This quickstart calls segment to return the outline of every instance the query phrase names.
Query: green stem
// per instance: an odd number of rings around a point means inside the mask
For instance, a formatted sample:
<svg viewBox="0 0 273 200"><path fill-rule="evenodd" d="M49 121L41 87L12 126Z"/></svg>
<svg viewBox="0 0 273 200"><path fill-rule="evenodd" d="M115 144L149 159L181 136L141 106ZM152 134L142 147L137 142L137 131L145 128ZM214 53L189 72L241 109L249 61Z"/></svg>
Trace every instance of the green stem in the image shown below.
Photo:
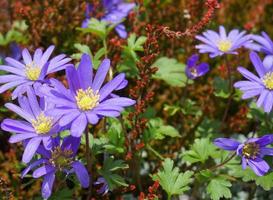
<svg viewBox="0 0 273 200"><path fill-rule="evenodd" d="M89 138L89 130L87 126L85 133L86 151L86 152L87 168L90 175L92 173L92 169L91 156L90 148L89 143L90 145ZM91 177L89 174L90 186L89 184L89 189L88 193L87 200L89 200L92 194L91 195L92 191L92 188Z"/></svg>
<svg viewBox="0 0 273 200"><path fill-rule="evenodd" d="M236 156L236 152L234 152L231 156L221 163L217 165L210 168L209 169L210 171L214 170L223 166L231 160Z"/></svg>
<svg viewBox="0 0 273 200"><path fill-rule="evenodd" d="M227 66L228 77L229 89L229 93L230 93L228 98L228 102L226 106L222 120L221 126L223 127L224 124L226 120L228 113L228 112L230 108L233 96L233 86L232 71L230 65L229 66L227 56L224 57L226 68Z"/></svg>
<svg viewBox="0 0 273 200"><path fill-rule="evenodd" d="M168 200L171 200L171 197L172 195L168 193L167 195L168 197L167 196Z"/></svg>
<svg viewBox="0 0 273 200"><path fill-rule="evenodd" d="M154 149L148 144L147 146L146 146L148 150L150 150L153 154L154 152L154 156L155 154L160 160L164 160L164 157L162 156Z"/></svg>

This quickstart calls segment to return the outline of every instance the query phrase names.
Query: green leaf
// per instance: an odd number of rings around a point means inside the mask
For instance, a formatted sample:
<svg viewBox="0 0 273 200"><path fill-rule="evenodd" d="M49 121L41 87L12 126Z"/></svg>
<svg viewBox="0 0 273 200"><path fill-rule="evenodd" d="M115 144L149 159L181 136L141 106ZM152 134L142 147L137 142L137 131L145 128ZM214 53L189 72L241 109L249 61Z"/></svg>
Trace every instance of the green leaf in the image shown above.
<svg viewBox="0 0 273 200"><path fill-rule="evenodd" d="M248 167L247 169L243 170L241 165L230 165L228 166L231 170L231 175L238 178L241 178L244 182L255 181L257 186L258 185L261 186L264 190L269 191L273 186L273 172L267 174L263 176L258 176Z"/></svg>
<svg viewBox="0 0 273 200"><path fill-rule="evenodd" d="M221 77L215 77L213 83L215 91L214 90L214 95L218 97L224 98L228 98L230 93L229 94L229 90L228 81L220 78Z"/></svg>
<svg viewBox="0 0 273 200"><path fill-rule="evenodd" d="M155 79L163 80L164 81L171 86L184 87L186 83L187 79L186 75L185 74L185 65L181 63L180 63L175 59L173 59L165 57L160 57L153 65L153 67L157 67L159 69L153 77ZM187 82L192 83L191 79Z"/></svg>
<svg viewBox="0 0 273 200"><path fill-rule="evenodd" d="M213 179L212 179L209 183L207 187L207 191L209 194L211 198L211 199L215 200L219 200L221 198L231 198L232 196L232 195L229 188L233 185L230 182L230 181L224 179L224 177L218 177Z"/></svg>
<svg viewBox="0 0 273 200"><path fill-rule="evenodd" d="M77 28L77 30L79 30L83 32L84 33L91 33L96 36L97 36L103 40L106 38L107 34L107 22L101 20L95 19L97 18L92 18L89 20L88 27L86 28Z"/></svg>
<svg viewBox="0 0 273 200"><path fill-rule="evenodd" d="M125 161L119 160L115 160L111 157L110 157L106 159L102 168L98 170L99 174L103 176L107 182L111 191L116 188L120 186L124 186L127 187L128 185L125 181L125 179L116 173L115 172L119 170L126 169L129 167L128 165L123 162Z"/></svg>
<svg viewBox="0 0 273 200"><path fill-rule="evenodd" d="M192 182L192 178L193 172L191 171L187 171L184 173L180 173L178 168L174 166L174 162L170 159L168 158L164 160L163 165L163 169L156 174L152 176L153 180L155 181L159 181L160 184L163 189L167 192L168 196L176 195L180 195L191 188L188 185Z"/></svg>
<svg viewBox="0 0 273 200"><path fill-rule="evenodd" d="M217 151L217 147L213 144L212 143L209 138L203 138L199 139L195 139L194 143L191 147L190 150L186 151L182 154L183 160L187 161L192 164L193 163L200 162L204 163L209 157L214 155Z"/></svg>
<svg viewBox="0 0 273 200"><path fill-rule="evenodd" d="M108 141L104 146L105 149L110 153L123 153L125 150L125 139L124 134L122 130L122 126L119 120L115 118L110 118L108 119L107 119L110 125L107 131L106 137Z"/></svg>
<svg viewBox="0 0 273 200"><path fill-rule="evenodd" d="M145 130L144 135L144 140L146 143L153 139L161 140L165 138L166 136L175 137L181 137L178 131L172 126L168 125L164 125L163 120L160 118L153 118L155 119L150 119L150 121L148 123L148 128Z"/></svg>

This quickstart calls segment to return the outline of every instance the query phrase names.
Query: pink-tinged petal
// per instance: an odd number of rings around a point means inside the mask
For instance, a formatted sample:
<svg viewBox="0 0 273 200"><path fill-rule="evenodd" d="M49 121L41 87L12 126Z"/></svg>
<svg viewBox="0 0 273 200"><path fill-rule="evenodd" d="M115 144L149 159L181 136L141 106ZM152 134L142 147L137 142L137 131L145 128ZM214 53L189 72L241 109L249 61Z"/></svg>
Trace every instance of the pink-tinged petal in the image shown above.
<svg viewBox="0 0 273 200"><path fill-rule="evenodd" d="M254 172L256 175L261 176L265 175L269 170L270 168L268 164L263 160L261 158L257 158L254 160L250 159L248 160L248 164Z"/></svg>
<svg viewBox="0 0 273 200"><path fill-rule="evenodd" d="M237 70L246 78L252 81L259 82L257 83L263 84L261 80L255 75L246 69L242 67L238 67Z"/></svg>
<svg viewBox="0 0 273 200"><path fill-rule="evenodd" d="M94 91L98 91L101 87L103 83L110 68L110 60L108 59L104 59L100 65L97 71L94 79L92 84L92 88Z"/></svg>
<svg viewBox="0 0 273 200"><path fill-rule="evenodd" d="M80 75L80 80L81 88L85 90L89 87L91 87L92 83L93 75L93 65L91 59L91 57L87 54L83 54L81 58L81 60L77 70L79 75Z"/></svg>
<svg viewBox="0 0 273 200"><path fill-rule="evenodd" d="M11 103L6 103L5 106L7 108L20 116L29 122L32 123L32 120L35 119L33 115L24 110L16 105Z"/></svg>
<svg viewBox="0 0 273 200"><path fill-rule="evenodd" d="M9 57L8 56L5 60L8 64L19 69L24 69L25 67L25 65L18 61L13 58Z"/></svg>
<svg viewBox="0 0 273 200"><path fill-rule="evenodd" d="M36 151L40 144L42 139L41 137L34 137L36 138L32 138L28 143L25 148L22 159L22 162L27 163L31 160L36 152Z"/></svg>
<svg viewBox="0 0 273 200"><path fill-rule="evenodd" d="M55 169L53 166L49 165L45 165L37 169L33 172L33 176L34 178L38 178L45 175L46 174L53 172Z"/></svg>
<svg viewBox="0 0 273 200"><path fill-rule="evenodd" d="M25 178L24 177L29 171L38 166L41 164L43 164L47 162L47 160L42 158L40 159L36 161L35 161L27 166L22 172L21 174L21 178Z"/></svg>
<svg viewBox="0 0 273 200"><path fill-rule="evenodd" d="M65 126L69 124L70 123L80 115L80 112L78 111L74 111L76 112L73 112L66 114L61 118L60 117L59 124L61 126Z"/></svg>
<svg viewBox="0 0 273 200"><path fill-rule="evenodd" d="M23 59L25 64L28 65L32 63L32 58L28 50L27 49L23 49L22 53Z"/></svg>
<svg viewBox="0 0 273 200"><path fill-rule="evenodd" d="M87 125L87 119L84 113L81 113L73 122L71 126L70 132L71 130L71 135L74 137L80 137L83 133Z"/></svg>
<svg viewBox="0 0 273 200"><path fill-rule="evenodd" d="M72 164L72 166L80 183L83 188L88 188L90 179L89 176L89 175L85 167L78 161L74 161Z"/></svg>
<svg viewBox="0 0 273 200"><path fill-rule="evenodd" d="M257 53L253 52L251 52L250 55L250 59L256 70L258 74L261 78L266 74L266 69L264 67L262 62Z"/></svg>
<svg viewBox="0 0 273 200"><path fill-rule="evenodd" d="M55 172L55 171L48 174L45 175L44 178L42 185L42 190L41 188L42 196L44 199L48 199L51 195L52 194L52 190L55 178Z"/></svg>
<svg viewBox="0 0 273 200"><path fill-rule="evenodd" d="M123 82L125 78L125 74L124 73L120 73L122 74L117 75L114 79L110 81L101 88L99 92L100 96L100 101L102 101L113 91Z"/></svg>
<svg viewBox="0 0 273 200"><path fill-rule="evenodd" d="M234 151L237 150L237 149L240 144L238 141L232 139L226 138L218 138L216 139L215 139L213 143L220 148L226 150L230 151Z"/></svg>

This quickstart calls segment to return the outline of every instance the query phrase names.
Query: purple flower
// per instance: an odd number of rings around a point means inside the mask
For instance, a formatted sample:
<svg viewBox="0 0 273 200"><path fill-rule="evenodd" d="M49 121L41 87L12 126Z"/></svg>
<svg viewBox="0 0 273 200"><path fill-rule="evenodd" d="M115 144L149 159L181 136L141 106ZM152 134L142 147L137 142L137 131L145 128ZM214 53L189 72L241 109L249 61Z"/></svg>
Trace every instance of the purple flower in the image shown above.
<svg viewBox="0 0 273 200"><path fill-rule="evenodd" d="M200 53L209 53L211 58L218 56L221 56L225 54L237 54L236 50L239 48L248 44L251 42L250 37L250 35L245 35L246 33L245 31L239 32L239 30L235 29L230 32L227 34L225 29L222 25L219 28L219 33L216 32L211 30L207 30L206 32L203 32L203 35L197 35L196 38L197 39L204 43L196 46Z"/></svg>
<svg viewBox="0 0 273 200"><path fill-rule="evenodd" d="M88 123L93 124L97 124L100 118L105 116L112 117L117 117L125 107L133 105L135 101L131 99L112 94L113 91L123 89L127 84L124 73L119 74L112 80L102 86L107 75L110 65L110 60L108 59L103 60L93 79L93 75L92 64L90 56L86 54L83 54L81 61L77 69L72 66L66 67L66 73L69 89L67 89L58 81L53 79L51 81L55 88L47 87L48 86L41 87L41 92L48 96L49 100L57 106L50 111L56 115L62 116L59 122L60 126L66 126L71 124L70 132L72 136L80 137L85 129Z"/></svg>
<svg viewBox="0 0 273 200"><path fill-rule="evenodd" d="M22 59L21 58L21 53L22 51L20 47L17 43L13 42L9 44L8 48L8 52L2 51L0 53L0 60L5 58L6 56L7 55L8 55L16 60Z"/></svg>
<svg viewBox="0 0 273 200"><path fill-rule="evenodd" d="M195 54L188 58L187 63L186 70L186 74L189 79L194 79L201 76L205 75L209 70L209 65L206 63L198 63L199 59L199 55L197 54Z"/></svg>
<svg viewBox="0 0 273 200"><path fill-rule="evenodd" d="M95 186L99 187L98 191L97 189L98 194L102 195L102 196L108 193L109 189L108 183L107 182L103 177L99 177L97 181L93 183Z"/></svg>
<svg viewBox="0 0 273 200"><path fill-rule="evenodd" d="M12 74L2 75L0 77L0 81L3 85L0 88L0 94L11 88L17 87L12 94L12 98L14 99L26 92L26 86L32 85L35 83L40 82L44 80L47 74L59 71L64 69L69 65L67 64L71 59L65 57L64 53L49 60L49 58L52 53L54 49L54 46L51 46L43 53L41 49L37 49L34 54L33 59L32 57L27 49L22 50L23 63L20 62L13 58L7 57L5 60L7 64L5 65L0 65L0 70L3 70Z"/></svg>
<svg viewBox="0 0 273 200"><path fill-rule="evenodd" d="M80 144L80 138L76 138L69 136L64 138L61 145L59 136L55 138L52 146L49 150L45 149L42 145L38 147L37 153L41 155L41 158L28 165L24 170L21 175L23 177L32 169L36 168L32 175L35 179L36 178L44 177L41 190L44 199L48 199L51 195L53 186L57 172L61 172L66 174L66 176L71 175L69 174L75 173L82 187L88 188L89 184L89 175L86 169L83 164L75 159L75 156L77 152L78 148Z"/></svg>
<svg viewBox="0 0 273 200"><path fill-rule="evenodd" d="M262 158L266 155L273 155L273 148L272 148L265 147L273 142L273 135L266 135L260 138L253 138L248 140L244 143L242 144L236 141L236 140L225 138L218 138L214 140L214 144L220 148L230 151L236 151L238 156L242 156L242 168L245 169L248 165L258 176L262 176L269 171L270 167L269 166Z"/></svg>
<svg viewBox="0 0 273 200"><path fill-rule="evenodd" d="M122 0L103 0L102 3L105 10L105 15L100 19L107 22L110 24L112 24L116 25L115 28L116 31L121 38L126 38L127 36L126 28L125 27L123 23L122 25L123 19L127 17L131 10L136 6L135 3L124 3L124 1ZM82 28L87 28L90 17L86 17L82 24ZM89 4L87 7L88 16L91 11L89 8Z"/></svg>
<svg viewBox="0 0 273 200"><path fill-rule="evenodd" d="M22 161L27 164L32 158L41 142L43 142L46 149L51 148L52 144L51 136L59 131L59 126L57 122L58 118L55 117L46 112L48 108L51 109L53 105L46 103L43 98L38 102L33 89L29 86L27 90L27 97L23 96L19 97L18 100L20 107L14 104L10 103L5 104L5 107L14 112L23 118L25 120L21 120L5 119L1 124L1 128L6 131L11 132L16 134L12 135L9 140L10 143L15 143L23 141L28 141L23 154Z"/></svg>
<svg viewBox="0 0 273 200"><path fill-rule="evenodd" d="M238 71L247 79L249 80L245 81L239 81L234 84L234 87L238 88L244 93L242 97L244 99L253 98L251 97L259 96L257 102L256 102L258 107L263 107L264 111L269 113L272 109L273 101L273 68L267 69L263 64L256 52L251 52L250 55L250 59L255 68L255 69L258 74L258 76L255 75L246 69L242 67L238 67Z"/></svg>
<svg viewBox="0 0 273 200"><path fill-rule="evenodd" d="M264 66L268 69L273 67L273 42L268 35L264 32L262 32L262 36L258 35L252 35L251 38L257 43L252 43L246 46L249 48L256 51L261 52L266 54L266 55L263 61Z"/></svg>

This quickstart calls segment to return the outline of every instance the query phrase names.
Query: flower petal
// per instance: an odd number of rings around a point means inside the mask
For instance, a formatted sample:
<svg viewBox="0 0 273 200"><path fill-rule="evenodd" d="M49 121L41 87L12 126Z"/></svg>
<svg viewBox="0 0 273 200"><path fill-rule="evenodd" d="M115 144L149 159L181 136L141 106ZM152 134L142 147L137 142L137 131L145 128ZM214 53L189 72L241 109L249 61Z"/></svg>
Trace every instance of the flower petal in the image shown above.
<svg viewBox="0 0 273 200"><path fill-rule="evenodd" d="M79 79L81 86L85 91L87 88L92 86L93 72L93 65L91 59L91 57L87 54L83 54L81 58L81 60L77 70L80 75L80 79Z"/></svg>
<svg viewBox="0 0 273 200"><path fill-rule="evenodd" d="M104 59L100 65L97 71L93 81L92 87L93 91L98 91L101 87L105 79L110 67L110 60L108 59Z"/></svg>
<svg viewBox="0 0 273 200"><path fill-rule="evenodd" d="M22 160L24 163L28 163L32 158L36 152L36 151L40 144L42 139L41 137L34 137L36 138L32 138L28 143L25 148L23 155Z"/></svg>
<svg viewBox="0 0 273 200"><path fill-rule="evenodd" d="M88 188L90 179L89 175L85 167L78 161L74 161L72 164L72 166L74 170L79 181L83 188Z"/></svg>
<svg viewBox="0 0 273 200"><path fill-rule="evenodd" d="M42 195L44 199L48 199L51 195L54 182L55 178L55 172L51 172L53 173L46 174L44 177L43 183L42 186Z"/></svg>
<svg viewBox="0 0 273 200"><path fill-rule="evenodd" d="M74 121L71 126L71 135L75 137L80 137L83 133L87 125L87 121L86 117L84 113L81 113Z"/></svg>
<svg viewBox="0 0 273 200"><path fill-rule="evenodd" d="M230 151L234 151L237 150L237 149L240 144L238 141L232 139L224 138L218 138L216 139L215 139L213 143L220 148L226 150Z"/></svg>

